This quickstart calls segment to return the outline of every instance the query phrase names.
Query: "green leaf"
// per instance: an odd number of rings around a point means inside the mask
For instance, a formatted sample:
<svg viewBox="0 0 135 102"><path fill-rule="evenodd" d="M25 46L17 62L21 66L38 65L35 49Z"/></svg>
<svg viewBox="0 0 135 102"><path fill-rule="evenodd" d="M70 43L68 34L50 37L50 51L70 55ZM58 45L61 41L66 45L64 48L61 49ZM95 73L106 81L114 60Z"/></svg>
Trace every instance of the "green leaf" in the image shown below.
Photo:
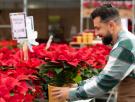
<svg viewBox="0 0 135 102"><path fill-rule="evenodd" d="M10 92L10 96L14 96L14 95L13 91L11 94Z"/></svg>
<svg viewBox="0 0 135 102"><path fill-rule="evenodd" d="M77 83L81 81L82 79L83 78L79 75L78 75L72 80L76 81L74 82Z"/></svg>
<svg viewBox="0 0 135 102"><path fill-rule="evenodd" d="M62 72L63 69L61 68L55 68L55 71L58 75L61 71Z"/></svg>

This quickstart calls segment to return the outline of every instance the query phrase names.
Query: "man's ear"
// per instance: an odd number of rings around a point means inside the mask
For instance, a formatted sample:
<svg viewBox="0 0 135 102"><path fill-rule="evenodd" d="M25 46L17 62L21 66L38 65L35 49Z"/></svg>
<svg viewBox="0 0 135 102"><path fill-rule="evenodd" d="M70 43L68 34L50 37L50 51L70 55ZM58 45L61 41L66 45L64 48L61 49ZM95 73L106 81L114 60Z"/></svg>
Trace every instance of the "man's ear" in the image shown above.
<svg viewBox="0 0 135 102"><path fill-rule="evenodd" d="M115 26L116 26L115 22L111 20L111 21L108 22L108 26L111 33L113 33L115 30Z"/></svg>

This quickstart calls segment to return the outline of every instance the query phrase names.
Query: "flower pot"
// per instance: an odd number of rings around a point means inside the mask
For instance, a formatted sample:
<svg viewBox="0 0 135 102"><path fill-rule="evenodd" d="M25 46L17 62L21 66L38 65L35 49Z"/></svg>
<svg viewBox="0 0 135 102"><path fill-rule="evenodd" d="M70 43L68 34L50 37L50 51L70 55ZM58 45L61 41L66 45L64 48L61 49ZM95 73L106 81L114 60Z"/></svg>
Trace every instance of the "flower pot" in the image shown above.
<svg viewBox="0 0 135 102"><path fill-rule="evenodd" d="M48 90L49 102L67 102L65 101L60 101L59 99L55 99L51 94L52 89L57 89L58 87L57 86L49 85L48 85Z"/></svg>
<svg viewBox="0 0 135 102"><path fill-rule="evenodd" d="M61 101L58 99L56 99L51 95L52 89L56 89L59 88L59 87L51 85L48 85L48 90L49 102L68 102L66 101ZM76 87L77 84L66 84L64 85L62 86L64 87Z"/></svg>
<svg viewBox="0 0 135 102"><path fill-rule="evenodd" d="M77 43L80 43L78 44L82 43L82 36L77 36L76 41L77 39Z"/></svg>
<svg viewBox="0 0 135 102"><path fill-rule="evenodd" d="M88 35L88 43L90 43L91 44L94 38L92 33L91 33L89 34Z"/></svg>

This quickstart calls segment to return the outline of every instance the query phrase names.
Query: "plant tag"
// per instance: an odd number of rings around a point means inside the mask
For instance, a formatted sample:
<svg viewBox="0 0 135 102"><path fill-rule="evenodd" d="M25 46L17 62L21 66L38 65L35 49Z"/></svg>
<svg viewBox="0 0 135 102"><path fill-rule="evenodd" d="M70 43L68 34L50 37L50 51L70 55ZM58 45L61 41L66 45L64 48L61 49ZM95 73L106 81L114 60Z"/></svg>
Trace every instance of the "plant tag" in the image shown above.
<svg viewBox="0 0 135 102"><path fill-rule="evenodd" d="M46 48L45 47L46 51L50 46L53 38L53 36L52 34L49 38L48 43L47 41Z"/></svg>
<svg viewBox="0 0 135 102"><path fill-rule="evenodd" d="M9 14L10 18L11 26L12 34L12 38L13 40L22 39L26 39L27 38L26 23L26 14L23 12L19 12L21 13L11 13Z"/></svg>

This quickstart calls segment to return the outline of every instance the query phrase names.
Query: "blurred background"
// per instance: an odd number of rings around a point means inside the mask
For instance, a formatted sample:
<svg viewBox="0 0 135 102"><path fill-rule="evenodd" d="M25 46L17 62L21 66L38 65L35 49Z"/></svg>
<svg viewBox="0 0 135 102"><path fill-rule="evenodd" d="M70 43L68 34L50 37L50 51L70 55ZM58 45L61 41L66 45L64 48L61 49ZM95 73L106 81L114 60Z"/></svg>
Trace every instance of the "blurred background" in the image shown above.
<svg viewBox="0 0 135 102"><path fill-rule="evenodd" d="M120 14L123 20L124 24L124 26L128 28L128 30L134 33L134 24L135 14L134 5L135 0L0 0L0 40L11 40L11 29L9 17L9 13L18 12L26 12L28 16L33 16L34 18L34 22L35 30L38 31L38 39L36 39L40 42L46 42L48 39L49 35L54 35L54 41L57 42L70 42L72 39L72 37L80 33L85 30L91 30L92 28L92 23L90 20L89 16L93 9L103 4L104 3L110 3L118 8L119 8Z"/></svg>

